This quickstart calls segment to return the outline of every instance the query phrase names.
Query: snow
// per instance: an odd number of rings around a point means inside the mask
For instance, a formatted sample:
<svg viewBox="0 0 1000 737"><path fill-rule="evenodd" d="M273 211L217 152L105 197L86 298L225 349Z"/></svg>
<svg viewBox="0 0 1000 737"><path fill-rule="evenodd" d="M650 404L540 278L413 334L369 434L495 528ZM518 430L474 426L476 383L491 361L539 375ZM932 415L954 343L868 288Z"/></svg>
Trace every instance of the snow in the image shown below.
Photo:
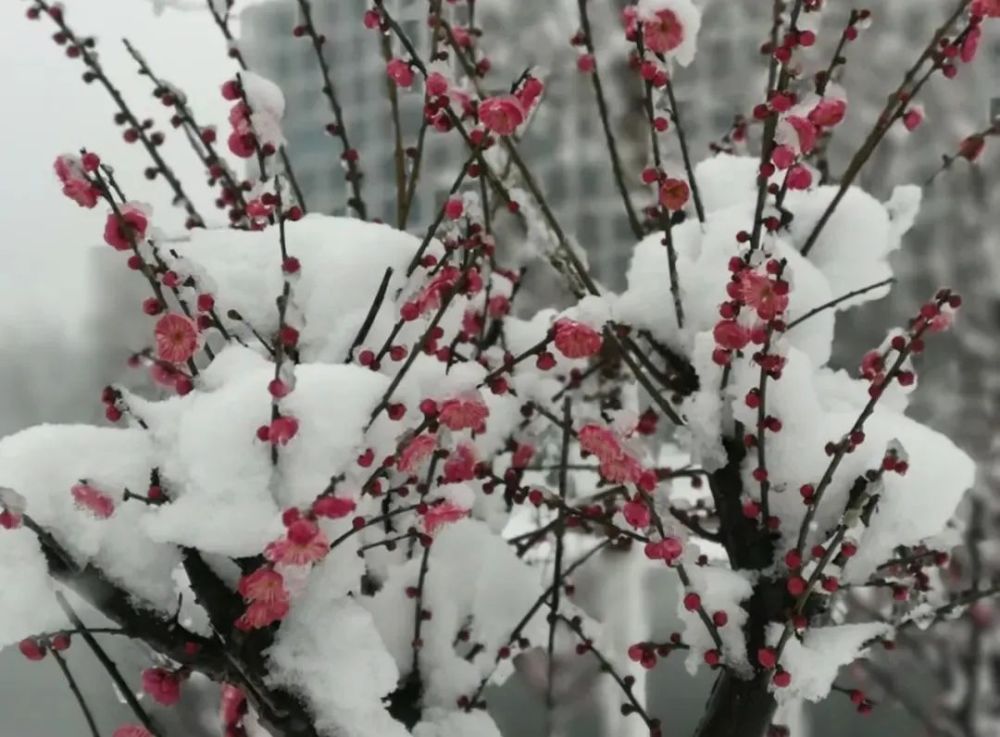
<svg viewBox="0 0 1000 737"><path fill-rule="evenodd" d="M475 693L481 679L492 674L493 683L502 682L510 672L508 663L494 673L494 658L498 649L507 643L514 627L537 600L542 590L537 574L515 555L512 549L482 522L468 519L450 524L437 534L430 551L422 604L433 616L421 625L422 646L419 651L419 665L425 688L424 700L427 705L451 709L460 696ZM404 677L413 667L413 600L406 597L404 589L417 583L420 555L392 570L380 593L365 603ZM470 642L483 644L482 653L471 663L454 646L456 635L468 622L472 624ZM545 614L543 607L522 633L533 642L542 643Z"/></svg>
<svg viewBox="0 0 1000 737"><path fill-rule="evenodd" d="M789 639L781 653L780 664L792 677L791 684L785 688L772 688L772 692L780 704L802 699L814 702L822 701L828 695L840 668L853 662L867 653L867 643L891 633L892 629L889 625L881 623L863 623L821 627L813 627L806 631L801 641L795 637ZM779 640L784 627L780 624L771 624L767 633L767 642L774 647Z"/></svg>
<svg viewBox="0 0 1000 737"><path fill-rule="evenodd" d="M650 580L651 569L658 573L664 568L651 564L637 545L628 550L602 549L572 575L574 591L571 601L598 625L584 626L584 633L593 638L602 656L610 661L620 676L631 676L635 679L634 694L644 702L649 671L626 657L629 646L648 639L658 604L651 593L659 587L659 581ZM640 720L622 720L620 710L622 695L619 685L599 670L600 666L593 656L579 657L574 650L579 638L567 632L568 642L557 640L556 687L569 694L567 699L584 699L596 701L601 716L601 733L626 737L648 733ZM594 544L584 536L568 535L566 541L567 549L572 550L569 560L576 560ZM676 577L670 572L663 585L672 589L676 583ZM547 670L545 653L539 652L541 667Z"/></svg>
<svg viewBox="0 0 1000 737"><path fill-rule="evenodd" d="M676 255L680 295L684 309L685 325L683 330L678 330L673 297L670 290L671 281L667 252L661 232L649 235L636 246L627 276L629 287L613 305L615 317L618 321L648 330L657 338L684 355L692 355L694 336L710 331L719 320L718 307L727 298L725 289L731 275L728 269L729 259L735 255L734 234L745 228L753 217L753 202L748 200L719 210L709 210L704 228L693 218L671 230ZM782 239L774 239L770 246L774 258L787 260L785 278L791 285L787 318L790 322L832 299L835 295L824 273L809 260L804 259L793 244ZM820 313L787 333L787 340L796 347L807 352L818 365L830 359L835 314L830 310ZM752 324L749 315L740 321Z"/></svg>
<svg viewBox="0 0 1000 737"><path fill-rule="evenodd" d="M708 471L714 471L726 464L726 456L719 431L722 426L723 398L721 392L695 392L683 402L683 413L687 420L686 430L689 435L687 444L690 449L691 461ZM723 369L712 361L712 352L715 346L712 336L706 332L696 336L691 362L701 381L710 386L720 386Z"/></svg>
<svg viewBox="0 0 1000 737"><path fill-rule="evenodd" d="M257 136L261 144L271 143L276 149L284 144L285 140L281 128L281 123L285 110L285 99L279 87L269 80L251 71L241 71L240 78L245 96L251 111L251 128Z"/></svg>
<svg viewBox="0 0 1000 737"><path fill-rule="evenodd" d="M738 572L716 565L702 566L688 564L686 568L692 584L684 592L696 592L701 598L702 606L710 618L717 611L724 611L729 617L727 625L716 629L722 642L723 663L740 673L748 675L753 671L747 660L745 635L742 628L748 617L747 611L740 605L752 595L755 576L746 572ZM683 596L678 604L677 613L683 624L682 640L691 647L685 659L685 667L693 676L704 663L703 657L705 652L716 647L710 633L696 611L689 611L683 606Z"/></svg>
<svg viewBox="0 0 1000 737"><path fill-rule="evenodd" d="M906 418L878 414L868 426L869 435L898 438L909 457L909 469L904 477L893 474L887 475L884 491L870 523L861 535L858 554L845 567L846 578L852 582L862 581L874 571L877 566L891 558L893 549L901 545L910 546L941 533L955 513L960 502L975 480L975 465L971 458L945 436Z"/></svg>
<svg viewBox="0 0 1000 737"><path fill-rule="evenodd" d="M878 468L889 443L897 439L910 456L910 467L906 475L886 474L884 491L869 528L861 534L859 552L846 568L849 580L862 581L900 545L909 545L942 532L974 478L974 465L970 458L943 435L880 403L865 425L865 442L852 453L846 454L834 475L817 512L809 543L821 542L825 532L836 524L845 508L847 493L854 480L868 470ZM782 419L782 432L768 434L766 450L769 469L780 469L770 501L772 510L782 518L782 546L793 546L805 510L797 490L804 483L818 484L830 460L823 450L826 442L838 440L851 428L860 413L860 405L845 403L843 386L839 395L819 392L818 377L809 358L791 348L781 379L769 385L767 412ZM760 381L758 369L739 363L732 372L732 415L749 426L756 422L756 411L746 407L742 397ZM756 464L756 453L749 453L744 465L744 487L756 495L760 485L749 477ZM867 399L861 381L842 378L842 385L854 384L856 399Z"/></svg>
<svg viewBox="0 0 1000 737"><path fill-rule="evenodd" d="M408 733L403 726L389 716L381 700L395 689L398 676L396 665L384 646L370 614L352 598L342 596L336 587L311 586L293 604L289 615L283 622L272 646L267 652L270 665L270 682L291 688L304 695L320 731L350 737L406 737Z"/></svg>
<svg viewBox="0 0 1000 737"><path fill-rule="evenodd" d="M24 638L45 632L67 627L69 622L54 598L55 585L48 575L48 566L35 534L25 528L15 530L4 531L0 538L0 578L4 582L0 589L0 649L15 644Z"/></svg>
<svg viewBox="0 0 1000 737"><path fill-rule="evenodd" d="M759 159L748 156L738 156L725 153L721 153L715 156L704 159L695 166L695 179L706 211L718 211L755 198L757 189L756 179L759 166Z"/></svg>
<svg viewBox="0 0 1000 737"><path fill-rule="evenodd" d="M124 588L146 606L169 613L176 605L176 593L170 573L179 563L178 553L172 546L154 543L141 534L141 520L149 514L149 508L140 502L121 500L125 489L141 494L145 493L154 463L148 437L142 431L99 428L78 425L43 425L0 439L0 486L9 487L25 497L27 514L52 533L79 565L93 564L101 569L110 581ZM109 519L98 519L75 504L70 489L83 479L115 500L115 510ZM22 539L10 553L31 564L27 545ZM6 554L7 541L25 535L24 530L11 537L8 531L0 531L0 553Z"/></svg>
<svg viewBox="0 0 1000 737"><path fill-rule="evenodd" d="M415 237L384 225L339 217L312 215L286 224L287 250L302 263L301 273L294 285L294 303L304 316L299 347L304 360L342 363L366 316L387 268L393 269L386 298L371 336L386 336L394 320L392 296L404 286L406 269L421 242ZM272 335L277 329L277 312L274 301L281 292L283 284L278 236L273 230L259 231L216 230L191 230L188 240L172 244L180 256L194 266L196 275L205 275L205 289L216 296L217 312L223 317L234 308L263 335ZM236 323L226 320L227 327L252 345L257 341ZM440 252L437 242L427 253Z"/></svg>
<svg viewBox="0 0 1000 737"><path fill-rule="evenodd" d="M857 187L850 187L809 253L809 259L826 277L835 297L883 280L893 275L887 256L900 247L902 237L913 223L920 200L920 188L912 187L897 187L890 202L891 209ZM796 215L790 227L790 236L798 249L802 247L839 188L834 186L824 186L808 193L790 192L785 203ZM842 310L883 297L888 293L888 286L853 298L838 305L837 310Z"/></svg>
<svg viewBox="0 0 1000 737"><path fill-rule="evenodd" d="M658 12L669 11L674 14L683 30L683 39L679 45L666 54L668 59L676 60L680 66L685 67L691 64L694 60L697 47L697 37L701 23L701 13L691 0L639 0L637 7L639 18L643 20L653 20Z"/></svg>
<svg viewBox="0 0 1000 737"><path fill-rule="evenodd" d="M281 534L280 512L290 506L307 506L325 489L331 478L345 471L361 450L362 428L388 385L385 376L353 365L302 364L296 368L296 389L282 401L282 411L299 420L299 432L279 453L282 459L276 474L271 462L270 445L255 439L256 428L270 421L271 398L266 389L274 370L268 367L243 372L213 392L196 393L170 403L177 407L173 415L151 423L151 431L161 455L161 473L174 501L155 510L144 523L152 539L193 546L205 551L235 556L253 555Z"/></svg>

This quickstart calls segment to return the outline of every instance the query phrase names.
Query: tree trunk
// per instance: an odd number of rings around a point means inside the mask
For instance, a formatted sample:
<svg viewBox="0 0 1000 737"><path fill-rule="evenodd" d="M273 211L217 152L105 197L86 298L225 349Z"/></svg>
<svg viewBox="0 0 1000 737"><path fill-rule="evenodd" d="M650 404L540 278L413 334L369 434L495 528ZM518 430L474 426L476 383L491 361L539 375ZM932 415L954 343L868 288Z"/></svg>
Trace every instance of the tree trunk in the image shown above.
<svg viewBox="0 0 1000 737"><path fill-rule="evenodd" d="M694 737L763 737L768 729L776 707L775 700L768 691L768 674L758 674L753 680L742 680L730 671L725 670L719 676L710 694L705 713L694 733Z"/></svg>

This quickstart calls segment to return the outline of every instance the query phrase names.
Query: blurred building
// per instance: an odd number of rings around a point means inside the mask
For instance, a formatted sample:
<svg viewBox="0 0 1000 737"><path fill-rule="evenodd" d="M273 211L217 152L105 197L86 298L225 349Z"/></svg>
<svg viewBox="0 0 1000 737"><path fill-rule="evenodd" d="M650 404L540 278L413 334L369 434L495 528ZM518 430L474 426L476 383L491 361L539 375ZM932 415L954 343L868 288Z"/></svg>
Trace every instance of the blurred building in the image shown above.
<svg viewBox="0 0 1000 737"><path fill-rule="evenodd" d="M482 46L494 68L488 79L506 86L528 68L535 68L546 79L546 99L528 128L521 147L568 233L583 234L597 275L621 280L633 240L613 179L589 78L577 72L569 39L577 27L575 3L481 0L476 5L475 25L486 29ZM322 83L310 41L292 36L292 29L301 21L297 0L274 0L246 8L241 15L241 49L250 67L281 85L286 97L285 133L291 158L311 211L344 212L347 195L338 142L324 131L332 119L327 99L318 92ZM368 0L311 0L312 14L318 31L326 36L326 54L337 95L345 111L345 126L352 146L358 150L364 175L363 194L371 216L394 222L396 193L392 120L386 90L385 63L378 34L366 29L361 22ZM443 136L430 130L410 228L427 224L434 217L465 158L455 133ZM426 0L388 0L385 4L427 59L430 46ZM404 145L414 146L422 118L422 86L415 85L415 91L401 91L400 100ZM594 8L595 21L620 39L620 27L609 4ZM443 3L458 24L467 22L468 6ZM511 29L515 29L519 44L510 47ZM617 55L619 72L623 70L622 53Z"/></svg>

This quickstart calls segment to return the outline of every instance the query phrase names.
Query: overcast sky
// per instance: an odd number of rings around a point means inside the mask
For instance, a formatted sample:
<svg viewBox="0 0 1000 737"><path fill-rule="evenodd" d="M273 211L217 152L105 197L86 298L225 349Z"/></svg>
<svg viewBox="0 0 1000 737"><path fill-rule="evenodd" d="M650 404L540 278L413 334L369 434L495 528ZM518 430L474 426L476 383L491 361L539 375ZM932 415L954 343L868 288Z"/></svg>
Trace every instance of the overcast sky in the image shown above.
<svg viewBox="0 0 1000 737"><path fill-rule="evenodd" d="M26 19L27 1L6 0L0 4L0 63L3 97L0 133L4 174L0 179L0 220L2 224L0 286L5 296L4 314L10 318L12 297L16 297L19 316L32 309L67 320L80 312L87 288L82 277L88 246L100 241L105 213L102 206L86 211L61 196L51 165L56 155L88 146L116 168L129 197L153 204L156 225L177 227L179 216L170 205L166 183L145 181L142 172L148 161L139 145L129 146L122 141L120 129L112 124L113 103L101 87L82 83L83 62L66 58L64 49L51 41L55 26L45 19L33 22ZM139 77L121 42L125 36L144 53L156 73L185 89L200 121L225 123L226 106L217 89L232 68L225 56L225 45L207 13L168 11L156 17L151 0L65 0L67 22L80 35L96 35L101 58L110 76L140 117L151 115L168 135L165 156L179 171L188 188L194 189L203 203L206 191L198 164L182 136L169 127L169 111L152 98L148 80ZM58 284L60 299L53 299L52 286Z"/></svg>
<svg viewBox="0 0 1000 737"><path fill-rule="evenodd" d="M106 207L84 210L62 195L52 167L56 155L88 147L114 167L128 197L152 205L154 226L177 233L184 218L170 203L170 191L164 181L147 181L142 171L150 164L141 146L123 143L121 129L113 124L114 105L100 85L82 83L83 62L66 58L65 49L50 40L56 29L50 19L27 20L28 0L1 0L0 7L0 159L0 337L0 435L41 422L94 421L100 412L99 391L106 382L130 380L124 364L128 354L148 344L149 326L139 311L144 284L126 269L124 256L102 243ZM227 104L218 92L223 81L235 71L223 41L207 12L153 11L152 0L65 0L67 23L81 36L95 35L103 66L139 118L152 117L168 139L162 151L204 214L221 223L198 162L182 135L169 126L170 112L152 97L148 79L139 77L121 42L125 36L143 53L156 74L185 90L199 123L226 126Z"/></svg>

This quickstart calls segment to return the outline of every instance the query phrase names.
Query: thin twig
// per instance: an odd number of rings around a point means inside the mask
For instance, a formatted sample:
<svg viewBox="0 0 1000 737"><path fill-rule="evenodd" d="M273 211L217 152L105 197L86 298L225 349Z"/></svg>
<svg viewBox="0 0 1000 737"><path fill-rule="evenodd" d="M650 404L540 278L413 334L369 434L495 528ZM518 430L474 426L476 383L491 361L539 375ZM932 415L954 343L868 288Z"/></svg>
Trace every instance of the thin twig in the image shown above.
<svg viewBox="0 0 1000 737"><path fill-rule="evenodd" d="M807 256L814 246L837 208L851 186L894 123L900 118L934 71L939 68L940 62L935 62L921 80L913 84L921 68L937 51L939 43L951 30L956 21L960 18L972 0L961 0L955 10L944 24L938 28L931 40L912 67L907 72L903 81L896 91L890 95L885 107L876 120L875 125L850 162L842 178L838 191L817 222L801 249L802 256Z"/></svg>
<svg viewBox="0 0 1000 737"><path fill-rule="evenodd" d="M558 522L555 531L555 549L550 606L553 612L550 616L547 649L548 659L547 663L548 673L546 685L546 704L548 717L550 722L555 705L554 696L556 622L559 615L564 544L565 526L563 510L568 490L568 471L566 467L569 460L570 443L572 436L568 429L572 427L571 408L571 399L567 396L563 402L563 417L564 427L561 450L561 468L559 474L559 492L560 506L557 517Z"/></svg>
<svg viewBox="0 0 1000 737"><path fill-rule="evenodd" d="M53 650L51 654L64 676L71 691L80 707L86 721L92 737L101 737L92 713L74 677L70 671L62 655L59 651Z"/></svg>
<svg viewBox="0 0 1000 737"><path fill-rule="evenodd" d="M348 205L353 208L359 217L365 221L368 216L361 189L362 175L356 154L350 143L344 120L343 110L336 93L327 61L322 48L325 39L318 32L314 24L309 0L297 0L302 16L302 26L309 38L315 53L318 68L321 74L323 86L322 93L328 102L335 121L335 134L342 144L342 156L347 168L347 179L353 195L348 201Z"/></svg>
<svg viewBox="0 0 1000 737"><path fill-rule="evenodd" d="M631 229L636 238L642 238L645 231L638 217L626 184L624 170L615 137L611 125L609 111L600 75L587 6L588 0L578 0L578 4L583 42L588 53L594 61L594 67L590 74L603 130L611 161L615 181L624 205Z"/></svg>
<svg viewBox="0 0 1000 737"><path fill-rule="evenodd" d="M223 35L229 50L229 56L235 60L242 71L250 71L242 54L239 49L239 45L229 26L229 13L221 14L216 7L216 0L205 0L205 4L211 15L215 24ZM297 202L304 213L308 211L305 198L296 176L285 146L281 146L278 153L281 159L285 175L291 186Z"/></svg>
<svg viewBox="0 0 1000 737"><path fill-rule="evenodd" d="M816 315L854 297L858 296L882 287L891 285L896 281L893 276L883 280L844 294L812 309L805 313L788 324L786 328L786 332Z"/></svg>
<svg viewBox="0 0 1000 737"><path fill-rule="evenodd" d="M95 54L88 50L87 44L77 37L71 28L67 25L61 12L52 13L52 6L45 0L36 0L36 2L56 24L72 46L79 49L80 57L98 82L102 85L117 107L120 113L134 132L159 172L167 182L174 194L175 200L181 204L188 215L191 227L204 227L204 221L191 200L185 192L179 180L160 154L158 147L147 133L142 123L135 115L119 90L110 80Z"/></svg>
<svg viewBox="0 0 1000 737"><path fill-rule="evenodd" d="M129 685L122 676L117 666L102 647L92 635L61 592L56 592L55 596L59 605L76 628L101 664L136 717L154 737L163 737L163 734L139 702Z"/></svg>
<svg viewBox="0 0 1000 737"><path fill-rule="evenodd" d="M363 343L367 336L384 301L393 271L392 267L387 267L382 280L366 316L346 356L346 362L350 363L353 359L353 352Z"/></svg>
<svg viewBox="0 0 1000 737"><path fill-rule="evenodd" d="M680 116L679 106L675 97L672 81L668 75L666 83L666 89L670 106L670 116L677 132L684 165L686 170L697 215L699 220L703 225L706 221L706 216L698 185L696 180L694 167L690 153L686 135Z"/></svg>

